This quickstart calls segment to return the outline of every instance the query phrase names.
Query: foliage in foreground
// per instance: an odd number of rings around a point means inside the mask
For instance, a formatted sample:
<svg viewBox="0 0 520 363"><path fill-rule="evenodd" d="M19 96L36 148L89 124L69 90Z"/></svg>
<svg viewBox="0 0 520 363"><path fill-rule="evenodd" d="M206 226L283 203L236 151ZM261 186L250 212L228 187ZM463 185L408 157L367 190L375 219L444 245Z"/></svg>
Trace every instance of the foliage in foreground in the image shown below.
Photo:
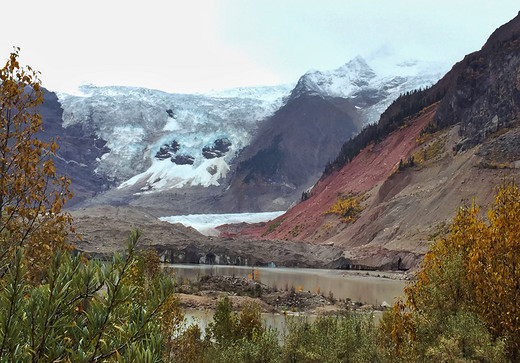
<svg viewBox="0 0 520 363"><path fill-rule="evenodd" d="M261 311L260 307L254 303L246 303L239 314L231 312L232 305L227 296L223 296L219 301L213 317L213 322L208 325L206 339L206 349L204 353L205 362L272 362L276 361L280 350L277 337L277 332L271 329L267 329L262 325Z"/></svg>
<svg viewBox="0 0 520 363"><path fill-rule="evenodd" d="M396 302L392 316L387 316L382 326L393 338L386 343L393 347L395 355L405 360L420 357L430 357L434 361L448 356L459 359L494 362L509 359L513 361L520 359L520 246L520 190L515 184L509 183L498 187L496 198L488 214L487 220L480 216L478 205L460 208L450 228L450 233L447 237L439 239L425 256L424 261L414 283L405 290L406 300Z"/></svg>
<svg viewBox="0 0 520 363"><path fill-rule="evenodd" d="M201 339L201 333L198 326L194 325L187 329L180 337L175 361L184 362L258 362L370 362L379 361L379 354L377 344L375 344L377 332L373 316L369 314L350 313L340 316L321 317L312 322L302 318L287 321L287 332L281 345L277 330L265 328L262 323L259 306L252 303L246 304L239 313L233 313L231 303L228 297L224 296L218 302L212 323L207 326L205 339Z"/></svg>
<svg viewBox="0 0 520 363"><path fill-rule="evenodd" d="M163 307L171 298L173 290L173 280L158 273L147 285L136 286L130 282L129 273L136 265L136 245L140 231L135 231L129 236L127 256L123 258L116 254L110 262L92 260L87 263L81 256L73 256L68 252L58 252L48 269L45 282L36 287L29 284L25 276L27 270L23 249L19 248L1 284L0 301L0 361L55 361L88 362L112 360L127 361L152 362L161 359L163 352L163 345L160 322Z"/></svg>
<svg viewBox="0 0 520 363"><path fill-rule="evenodd" d="M36 281L42 278L41 273L51 262L54 253L58 250L69 247L66 241L67 234L72 231L70 215L61 211L64 204L72 195L68 190L70 182L69 178L56 175L52 158L58 147L55 141L45 142L37 138L37 133L42 130L42 117L35 110L43 101L43 93L37 72L30 67L22 67L18 61L18 53L19 49L15 49L0 72L0 275L4 273L14 251L19 247L24 247L28 277Z"/></svg>
<svg viewBox="0 0 520 363"><path fill-rule="evenodd" d="M371 314L352 313L342 316L336 316L322 317L311 323L307 321L293 322L289 325L289 331L286 337L280 361L287 362L376 362L380 360L377 347L375 343L376 333L374 318Z"/></svg>

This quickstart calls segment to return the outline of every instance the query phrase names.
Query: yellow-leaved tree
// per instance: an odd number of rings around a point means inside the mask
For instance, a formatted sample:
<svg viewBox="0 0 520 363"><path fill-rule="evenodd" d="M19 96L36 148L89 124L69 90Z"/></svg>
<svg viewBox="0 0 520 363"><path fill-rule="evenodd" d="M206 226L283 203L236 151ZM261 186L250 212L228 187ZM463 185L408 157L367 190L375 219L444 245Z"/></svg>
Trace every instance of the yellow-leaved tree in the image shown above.
<svg viewBox="0 0 520 363"><path fill-rule="evenodd" d="M56 175L52 159L58 146L55 141L44 142L35 136L42 128L42 119L36 108L43 102L43 92L38 73L28 66L22 67L19 63L19 48L14 49L4 67L0 69L0 225L0 276L5 273L11 252L18 247L24 247L30 277L36 279L43 267L48 265L52 255L58 249L69 248L66 238L68 233L72 231L70 214L62 213L63 204L72 196L68 189L70 182L68 178Z"/></svg>
<svg viewBox="0 0 520 363"><path fill-rule="evenodd" d="M493 335L505 337L513 360L520 360L520 191L518 185L510 184L508 186L499 188L493 207L488 213L489 223L482 226L482 228L475 232L480 234L477 245L471 249L468 256L467 269L468 279L473 287L475 312L484 319ZM478 221L478 225L482 225L482 221Z"/></svg>
<svg viewBox="0 0 520 363"><path fill-rule="evenodd" d="M460 358L481 361L502 361L505 357L512 361L519 361L520 355L520 188L512 182L497 187L496 197L486 219L481 215L479 207L474 204L469 207L461 207L450 227L450 234L436 241L426 255L413 283L405 289L406 299L395 304L392 314L383 319L382 328L393 337L394 354L406 359L416 359L426 357L437 360Z"/></svg>

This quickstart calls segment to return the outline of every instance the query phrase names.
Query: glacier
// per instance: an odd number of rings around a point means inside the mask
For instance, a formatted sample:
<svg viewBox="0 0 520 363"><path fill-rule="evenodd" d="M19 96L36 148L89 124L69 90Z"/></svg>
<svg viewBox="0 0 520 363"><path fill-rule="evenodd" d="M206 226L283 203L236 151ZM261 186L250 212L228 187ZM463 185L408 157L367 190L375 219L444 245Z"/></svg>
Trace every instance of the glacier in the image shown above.
<svg viewBox="0 0 520 363"><path fill-rule="evenodd" d="M158 219L171 223L180 223L187 227L192 227L199 231L202 234L214 236L220 234L215 228L223 224L242 223L242 222L249 223L253 223L266 222L272 220L286 212L284 211L277 211L275 212L245 213L233 213L211 214L196 214L161 217Z"/></svg>
<svg viewBox="0 0 520 363"><path fill-rule="evenodd" d="M63 109L63 126L67 127L77 124L88 124L100 138L107 141L106 146L111 150L102 156L98 162L96 172L112 180L122 188L133 185L140 180L146 185L140 186L145 191L189 185L218 185L218 180L226 176L230 162L242 148L250 142L251 137L259 122L274 113L281 105L292 89L293 85L251 88L248 93L238 90L215 92L211 95L193 94L171 94L160 91L133 87L98 87L91 85L83 85L73 94L58 92L58 97ZM154 157L162 146L176 141L180 146L178 154L194 159L192 165L177 165L167 160L158 160ZM211 147L215 141L226 139L232 144L224 156L213 159L204 158L201 150L206 147Z"/></svg>

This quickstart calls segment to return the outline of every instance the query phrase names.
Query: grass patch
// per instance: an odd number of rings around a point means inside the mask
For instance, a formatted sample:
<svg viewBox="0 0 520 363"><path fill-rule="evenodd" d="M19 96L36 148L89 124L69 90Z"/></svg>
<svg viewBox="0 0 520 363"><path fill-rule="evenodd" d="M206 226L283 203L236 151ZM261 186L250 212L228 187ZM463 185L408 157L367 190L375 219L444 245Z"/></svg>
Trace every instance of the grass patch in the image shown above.
<svg viewBox="0 0 520 363"><path fill-rule="evenodd" d="M280 226L283 221L283 219L278 219L280 220L276 221L270 225L268 227L264 232L262 235L262 237L264 237L268 235L274 231Z"/></svg>
<svg viewBox="0 0 520 363"><path fill-rule="evenodd" d="M446 138L443 137L436 140L427 146L413 154L413 158L416 165L435 158L436 157L441 154L446 142Z"/></svg>
<svg viewBox="0 0 520 363"><path fill-rule="evenodd" d="M300 225L296 225L289 233L293 236L291 237L296 237L300 234L301 230L301 229Z"/></svg>
<svg viewBox="0 0 520 363"><path fill-rule="evenodd" d="M510 164L507 162L500 163L494 162L488 162L482 161L478 164L479 168L488 169L506 169L510 168Z"/></svg>
<svg viewBox="0 0 520 363"><path fill-rule="evenodd" d="M446 136L438 138L427 146L418 151L410 156L406 162L401 159L397 167L390 173L389 178L393 176L401 171L411 167L417 167L421 168L423 163L427 161L435 158L443 152L444 147L446 143Z"/></svg>

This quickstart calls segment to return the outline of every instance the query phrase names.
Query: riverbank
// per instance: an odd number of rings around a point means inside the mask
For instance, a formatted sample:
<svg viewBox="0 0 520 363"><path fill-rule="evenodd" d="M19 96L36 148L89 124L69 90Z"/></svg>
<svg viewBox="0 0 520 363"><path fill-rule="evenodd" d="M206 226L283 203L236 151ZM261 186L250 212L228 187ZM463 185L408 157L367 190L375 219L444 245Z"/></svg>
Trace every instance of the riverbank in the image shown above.
<svg viewBox="0 0 520 363"><path fill-rule="evenodd" d="M316 293L325 297L343 301L349 300L359 302L363 305L371 305L378 306L386 302L391 305L396 297L403 295L404 288L409 274L386 271L358 271L323 269L295 268L278 268L211 265L188 265L180 264L172 265L167 264L163 265L172 268L179 286L189 284L196 287L205 278L220 276L244 278L248 282L254 281L264 284L266 288L273 292L288 291L295 291ZM237 295L245 295L258 298L260 292L265 295L266 291L243 291L248 288L241 287L239 282L225 286L219 285L206 289L221 291L234 292L241 290ZM192 288L188 293L194 293Z"/></svg>

